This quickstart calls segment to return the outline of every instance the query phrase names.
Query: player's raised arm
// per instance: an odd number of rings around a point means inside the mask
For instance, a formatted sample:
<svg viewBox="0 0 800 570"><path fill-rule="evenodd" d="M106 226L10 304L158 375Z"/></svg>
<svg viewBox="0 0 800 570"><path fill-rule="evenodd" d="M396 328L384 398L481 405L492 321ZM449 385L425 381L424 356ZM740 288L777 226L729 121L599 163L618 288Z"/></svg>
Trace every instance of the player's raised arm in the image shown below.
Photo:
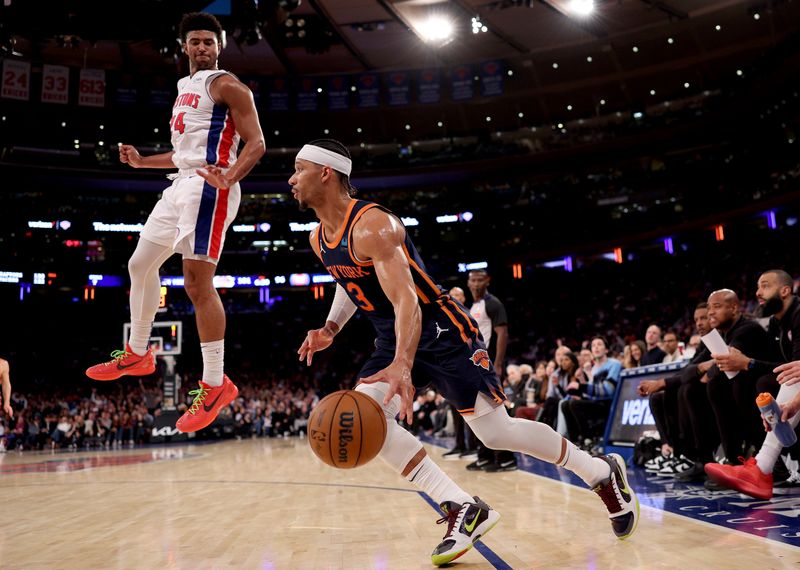
<svg viewBox="0 0 800 570"><path fill-rule="evenodd" d="M241 180L249 173L266 151L265 142L252 94L249 88L240 81L229 75L223 75L214 79L209 88L210 95L218 102L228 106L238 134L245 143L236 162L228 171L223 173L222 169L213 165L198 170L198 174L204 178L211 184L218 188L229 188Z"/></svg>
<svg viewBox="0 0 800 570"><path fill-rule="evenodd" d="M421 333L421 313L414 283L404 249L405 229L396 218L379 209L373 209L366 213L353 229L355 253L361 259L371 259L382 289L394 307L396 344L394 361L386 368L367 378L362 378L362 382L386 381L391 386L383 403L388 403L395 394L399 394L402 401L401 412L411 424L413 415L412 406L415 392L411 379L411 372Z"/></svg>

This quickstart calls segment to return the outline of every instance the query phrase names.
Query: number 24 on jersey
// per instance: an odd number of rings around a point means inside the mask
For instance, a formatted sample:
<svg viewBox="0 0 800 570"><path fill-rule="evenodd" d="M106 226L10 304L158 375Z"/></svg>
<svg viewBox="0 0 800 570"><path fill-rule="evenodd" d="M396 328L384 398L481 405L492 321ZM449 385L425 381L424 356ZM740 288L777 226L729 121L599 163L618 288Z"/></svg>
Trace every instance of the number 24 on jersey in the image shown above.
<svg viewBox="0 0 800 570"><path fill-rule="evenodd" d="M181 134L184 134L185 129L184 118L185 112L181 112L176 115L172 116L170 122L170 126L171 130L177 131Z"/></svg>

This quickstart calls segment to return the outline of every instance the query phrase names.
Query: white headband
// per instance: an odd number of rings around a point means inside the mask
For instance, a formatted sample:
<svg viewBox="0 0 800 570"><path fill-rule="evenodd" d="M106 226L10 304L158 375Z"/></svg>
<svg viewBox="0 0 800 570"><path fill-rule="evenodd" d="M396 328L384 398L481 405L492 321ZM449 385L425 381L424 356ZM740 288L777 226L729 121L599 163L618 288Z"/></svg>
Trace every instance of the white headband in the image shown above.
<svg viewBox="0 0 800 570"><path fill-rule="evenodd" d="M337 171L349 176L352 169L352 160L342 155L326 149L313 145L305 144L298 153L296 158L306 160L321 165L330 167Z"/></svg>

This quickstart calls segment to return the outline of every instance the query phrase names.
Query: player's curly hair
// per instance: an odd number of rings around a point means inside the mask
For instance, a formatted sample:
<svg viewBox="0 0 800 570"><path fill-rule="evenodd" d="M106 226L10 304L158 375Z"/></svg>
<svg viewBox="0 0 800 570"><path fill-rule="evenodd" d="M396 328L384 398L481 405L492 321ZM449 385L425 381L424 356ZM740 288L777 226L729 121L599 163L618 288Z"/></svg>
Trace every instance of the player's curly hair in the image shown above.
<svg viewBox="0 0 800 570"><path fill-rule="evenodd" d="M346 146L334 139L318 139L307 143L310 145L317 146L346 157L347 158L352 160L350 153ZM355 196L357 189L351 184L349 176L343 173L337 171L333 171L337 174L342 185L347 191L350 196Z"/></svg>
<svg viewBox="0 0 800 570"><path fill-rule="evenodd" d="M188 32L197 31L212 31L217 37L219 44L223 45L223 29L220 23L216 17L210 14L202 12L192 12L184 15L179 26L179 33L181 42L186 43Z"/></svg>

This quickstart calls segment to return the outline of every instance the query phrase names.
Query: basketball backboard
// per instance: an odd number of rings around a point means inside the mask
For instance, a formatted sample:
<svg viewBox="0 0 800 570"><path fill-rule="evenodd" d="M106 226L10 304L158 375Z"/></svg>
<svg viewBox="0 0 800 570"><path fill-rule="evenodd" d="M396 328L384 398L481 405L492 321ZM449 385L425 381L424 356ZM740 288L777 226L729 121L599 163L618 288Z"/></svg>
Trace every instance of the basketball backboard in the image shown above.
<svg viewBox="0 0 800 570"><path fill-rule="evenodd" d="M154 348L154 352L157 356L164 355L180 355L182 346L182 321L158 321L153 323L153 326L150 337L150 346ZM123 329L123 346L128 342L130 327L130 323L125 323Z"/></svg>

